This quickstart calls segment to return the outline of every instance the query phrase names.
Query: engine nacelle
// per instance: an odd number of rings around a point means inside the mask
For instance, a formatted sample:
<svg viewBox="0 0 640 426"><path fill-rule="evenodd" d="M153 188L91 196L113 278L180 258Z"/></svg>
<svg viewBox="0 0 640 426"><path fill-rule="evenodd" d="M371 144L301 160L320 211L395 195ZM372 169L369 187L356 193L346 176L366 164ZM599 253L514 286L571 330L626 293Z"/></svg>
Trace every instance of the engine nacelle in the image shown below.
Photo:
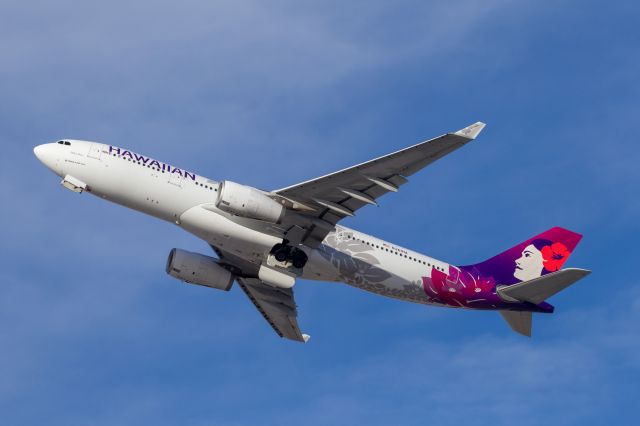
<svg viewBox="0 0 640 426"><path fill-rule="evenodd" d="M228 181L223 181L220 185L219 197L216 203L216 207L223 211L243 217L266 221L272 223L279 223L285 211L284 207L255 188Z"/></svg>
<svg viewBox="0 0 640 426"><path fill-rule="evenodd" d="M227 270L220 266L214 258L200 254L194 253L179 249L173 247L167 260L166 271L170 275L185 282L209 287L226 291L230 290L234 279L233 275Z"/></svg>

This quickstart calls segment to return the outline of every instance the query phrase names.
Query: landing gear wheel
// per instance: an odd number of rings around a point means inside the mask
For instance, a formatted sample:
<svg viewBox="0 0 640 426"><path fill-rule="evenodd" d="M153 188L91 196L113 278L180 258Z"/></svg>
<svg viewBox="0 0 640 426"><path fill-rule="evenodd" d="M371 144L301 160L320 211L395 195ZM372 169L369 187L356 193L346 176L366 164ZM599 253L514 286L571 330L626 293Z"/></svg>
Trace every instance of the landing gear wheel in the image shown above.
<svg viewBox="0 0 640 426"><path fill-rule="evenodd" d="M289 261L294 268L301 269L306 265L308 258L305 252L296 247L291 246L287 240L284 240L283 243L278 243L271 249L270 254L274 256L276 261L282 263Z"/></svg>
<svg viewBox="0 0 640 426"><path fill-rule="evenodd" d="M307 255L302 251L300 250L295 250L295 251L292 256L292 263L294 267L299 269L303 268L306 264L308 259Z"/></svg>

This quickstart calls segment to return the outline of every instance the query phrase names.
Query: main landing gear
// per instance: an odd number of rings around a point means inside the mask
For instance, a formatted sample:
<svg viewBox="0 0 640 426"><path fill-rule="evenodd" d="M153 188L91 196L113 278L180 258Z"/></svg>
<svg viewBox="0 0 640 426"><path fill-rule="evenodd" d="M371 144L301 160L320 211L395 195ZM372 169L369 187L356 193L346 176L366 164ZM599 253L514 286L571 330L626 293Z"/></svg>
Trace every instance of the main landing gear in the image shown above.
<svg viewBox="0 0 640 426"><path fill-rule="evenodd" d="M276 244L271 250L270 252L275 258L279 262L283 263L288 261L292 264L294 268L302 269L306 264L308 259L307 255L303 251L296 247L289 245L287 240L284 240L283 243Z"/></svg>

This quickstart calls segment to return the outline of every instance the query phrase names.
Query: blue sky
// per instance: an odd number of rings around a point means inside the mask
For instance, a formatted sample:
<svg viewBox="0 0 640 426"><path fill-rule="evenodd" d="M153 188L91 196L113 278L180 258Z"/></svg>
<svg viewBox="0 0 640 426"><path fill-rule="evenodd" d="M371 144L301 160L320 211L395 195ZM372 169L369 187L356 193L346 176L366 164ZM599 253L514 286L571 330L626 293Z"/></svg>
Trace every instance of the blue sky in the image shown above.
<svg viewBox="0 0 640 426"><path fill-rule="evenodd" d="M563 1L551 2L478 1L314 2L115 1L107 2L4 2L0 4L0 136L3 148L0 189L3 200L0 297L0 424L106 425L387 424L579 424L638 424L635 406L640 375L640 292L636 273L640 183L638 131L640 62L637 19L640 9L634 2ZM238 288L226 293L181 284L164 273L164 262L171 247L207 252L206 245L175 227L94 198L69 192L33 157L32 146L64 137L94 140L124 146L208 176L273 189L327 173L482 120L489 124L479 139L414 176L402 192L382 198L380 208L366 209L344 224L459 265L479 261L558 224L585 235L567 265L593 269L593 275L552 299L556 314L535 317L533 340L513 334L496 313L453 310L402 303L337 284L301 281L295 284L302 328L314 337L307 346L278 339Z"/></svg>

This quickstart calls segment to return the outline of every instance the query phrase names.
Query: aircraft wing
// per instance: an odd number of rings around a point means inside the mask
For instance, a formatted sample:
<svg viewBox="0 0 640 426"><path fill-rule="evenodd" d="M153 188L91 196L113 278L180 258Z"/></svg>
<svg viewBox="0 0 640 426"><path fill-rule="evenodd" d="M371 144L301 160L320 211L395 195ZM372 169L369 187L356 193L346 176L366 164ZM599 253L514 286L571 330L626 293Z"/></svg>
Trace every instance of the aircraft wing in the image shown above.
<svg viewBox="0 0 640 426"><path fill-rule="evenodd" d="M257 278L240 277L242 275L257 276L258 272L257 265L218 247L210 245L221 260L222 264L229 268L236 276L236 280L241 288L276 333L281 337L306 343L310 337L300 331L297 321L297 310L292 289L277 288L266 284Z"/></svg>
<svg viewBox="0 0 640 426"><path fill-rule="evenodd" d="M386 193L398 191L399 187L407 182L407 178L426 166L450 153L476 138L484 127L484 123L478 122L453 133L449 133L387 155L314 179L271 192L282 202L297 211L284 217L282 225L287 229L285 238L296 243L301 243L313 248L317 247L338 221L348 216L353 216L356 210L368 204L377 205L377 199Z"/></svg>
<svg viewBox="0 0 640 426"><path fill-rule="evenodd" d="M297 310L292 289L286 289L276 288L268 285L256 278L237 278L237 282L258 310L279 336L281 337L306 343L310 336L301 333L297 321Z"/></svg>

